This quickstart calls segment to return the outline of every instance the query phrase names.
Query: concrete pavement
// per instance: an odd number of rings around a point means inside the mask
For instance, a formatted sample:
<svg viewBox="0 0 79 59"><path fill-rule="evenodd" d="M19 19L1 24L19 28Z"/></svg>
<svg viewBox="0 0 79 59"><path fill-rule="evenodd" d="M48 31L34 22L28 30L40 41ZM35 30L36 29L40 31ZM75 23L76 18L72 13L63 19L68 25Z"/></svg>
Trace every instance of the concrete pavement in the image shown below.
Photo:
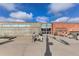
<svg viewBox="0 0 79 59"><path fill-rule="evenodd" d="M45 51L44 52L45 48L45 39L44 42L40 42L36 41L35 43L32 42L32 38L30 37L18 37L13 40L15 41L8 42L4 44L0 45L0 55L5 56L43 56ZM1 40L1 42L2 42L2 41Z"/></svg>
<svg viewBox="0 0 79 59"><path fill-rule="evenodd" d="M63 37L57 36L56 38L57 40L53 40L53 44L54 43L52 48L51 48L53 52L53 56L79 56L79 50L78 52L79 48L78 45L79 47L79 40L72 39L66 38L68 37ZM66 42L70 44L68 45L67 45L63 43L59 42L60 40L64 40ZM58 39L59 41L57 41Z"/></svg>
<svg viewBox="0 0 79 59"><path fill-rule="evenodd" d="M32 37L27 36L21 37L17 37L12 41L4 43L6 44L1 44L0 47L0 56L44 56L46 51L46 37L44 34L44 41L43 42L39 42L37 41L34 43L33 44ZM66 38L68 37L64 37L56 36L56 39L54 39L54 38L49 36L48 39L49 37L48 42L53 44L51 45L49 45L49 49L53 57L54 56L79 56L79 51L78 53L79 47L79 40L72 39ZM1 42L7 41L7 38L6 40L2 39L0 41ZM64 42L65 42L69 43L69 45L66 45ZM63 43L63 39L64 41Z"/></svg>

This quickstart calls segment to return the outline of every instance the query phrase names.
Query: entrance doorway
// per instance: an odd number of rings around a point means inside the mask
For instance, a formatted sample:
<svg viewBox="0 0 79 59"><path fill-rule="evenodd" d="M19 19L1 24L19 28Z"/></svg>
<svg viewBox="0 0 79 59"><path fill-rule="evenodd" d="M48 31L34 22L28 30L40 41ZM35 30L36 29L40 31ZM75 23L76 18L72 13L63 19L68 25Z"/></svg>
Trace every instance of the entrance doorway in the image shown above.
<svg viewBox="0 0 79 59"><path fill-rule="evenodd" d="M51 28L41 28L42 35L43 34L51 34Z"/></svg>

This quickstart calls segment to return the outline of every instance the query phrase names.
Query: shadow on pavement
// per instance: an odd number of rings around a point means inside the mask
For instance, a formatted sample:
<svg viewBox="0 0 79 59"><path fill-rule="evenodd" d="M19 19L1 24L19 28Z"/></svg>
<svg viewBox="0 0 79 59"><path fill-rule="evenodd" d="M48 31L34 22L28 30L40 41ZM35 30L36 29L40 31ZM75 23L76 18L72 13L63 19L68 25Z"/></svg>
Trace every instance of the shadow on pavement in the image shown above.
<svg viewBox="0 0 79 59"><path fill-rule="evenodd" d="M0 45L2 45L13 41L14 40L10 40L2 42L1 41Z"/></svg>
<svg viewBox="0 0 79 59"><path fill-rule="evenodd" d="M60 42L66 45L71 45L69 43L61 39L60 38Z"/></svg>
<svg viewBox="0 0 79 59"><path fill-rule="evenodd" d="M57 40L56 37L53 37L53 39L57 41L66 45L71 45L69 43L64 40L60 39Z"/></svg>
<svg viewBox="0 0 79 59"><path fill-rule="evenodd" d="M11 40L17 38L15 37L0 37L0 39L8 39L8 41L1 42L0 45L2 45L13 41L15 40Z"/></svg>
<svg viewBox="0 0 79 59"><path fill-rule="evenodd" d="M46 42L46 50L44 56L52 56L52 53L51 53L49 45L53 45L53 43L49 42L48 36L47 35Z"/></svg>

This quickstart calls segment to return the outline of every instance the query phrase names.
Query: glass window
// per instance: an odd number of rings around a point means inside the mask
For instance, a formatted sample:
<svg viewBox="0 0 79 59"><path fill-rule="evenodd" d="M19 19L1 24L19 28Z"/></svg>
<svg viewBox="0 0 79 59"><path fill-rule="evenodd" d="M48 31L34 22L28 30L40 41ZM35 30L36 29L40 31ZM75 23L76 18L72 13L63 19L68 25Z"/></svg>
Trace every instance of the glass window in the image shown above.
<svg viewBox="0 0 79 59"><path fill-rule="evenodd" d="M0 27L28 27L32 25L33 24L0 24Z"/></svg>
<svg viewBox="0 0 79 59"><path fill-rule="evenodd" d="M41 28L51 28L51 24L43 24L42 23Z"/></svg>

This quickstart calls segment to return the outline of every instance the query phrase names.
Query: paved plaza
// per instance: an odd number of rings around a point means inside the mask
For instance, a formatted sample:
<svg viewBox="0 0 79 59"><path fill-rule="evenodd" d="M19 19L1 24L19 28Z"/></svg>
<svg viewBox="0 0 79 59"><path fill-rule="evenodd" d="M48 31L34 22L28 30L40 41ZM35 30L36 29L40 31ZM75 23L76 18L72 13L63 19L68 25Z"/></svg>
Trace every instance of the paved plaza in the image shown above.
<svg viewBox="0 0 79 59"><path fill-rule="evenodd" d="M46 35L44 35L43 38L44 38L43 42L36 41L35 44L32 40L32 37L27 36L25 37L17 37L11 41L7 41L7 39L0 39L0 43L1 41L0 46L0 56L48 56L46 55L55 56L79 56L79 51L78 53L79 47L79 40L72 39L66 38L68 37L64 37L56 36L54 39L53 36L48 35L48 39ZM3 42L5 43L2 43Z"/></svg>

